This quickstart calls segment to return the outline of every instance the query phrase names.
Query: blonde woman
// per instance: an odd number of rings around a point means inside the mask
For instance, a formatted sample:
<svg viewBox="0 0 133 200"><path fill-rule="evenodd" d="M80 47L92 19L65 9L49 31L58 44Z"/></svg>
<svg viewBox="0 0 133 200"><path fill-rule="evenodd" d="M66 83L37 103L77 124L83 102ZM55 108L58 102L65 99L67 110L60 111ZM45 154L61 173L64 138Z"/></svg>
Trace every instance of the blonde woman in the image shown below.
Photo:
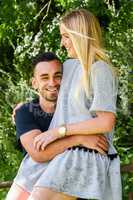
<svg viewBox="0 0 133 200"><path fill-rule="evenodd" d="M62 137L66 137L72 135L90 135L103 133L107 138L109 145L109 149L107 155L102 155L93 150L86 149L79 144L75 147L71 148L56 156L53 160L48 163L42 164L37 163L33 175L30 171L25 174L21 167L15 181L18 185L28 190L32 190L31 194L28 200L75 200L78 198L104 200L121 200L121 191L120 164L118 155L112 143L113 133L113 129L115 124L116 106L116 95L115 76L109 62L101 43L101 32L99 24L97 20L93 14L83 9L68 12L62 19L60 24L61 44L66 48L68 55L72 59L68 59L64 64L64 67L62 83L58 99L56 110L50 126L49 130L36 137L34 141L34 146L37 150L46 148L45 147L50 143ZM31 170L32 164L30 159L25 162ZM34 189L32 180L36 178ZM27 180L28 184L24 185Z"/></svg>

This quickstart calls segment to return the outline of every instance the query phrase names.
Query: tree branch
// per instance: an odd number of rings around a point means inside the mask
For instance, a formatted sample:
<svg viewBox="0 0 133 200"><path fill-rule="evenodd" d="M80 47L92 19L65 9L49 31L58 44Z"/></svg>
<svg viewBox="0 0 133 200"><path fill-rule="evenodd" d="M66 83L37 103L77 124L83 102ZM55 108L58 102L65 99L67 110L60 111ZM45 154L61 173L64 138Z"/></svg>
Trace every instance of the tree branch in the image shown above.
<svg viewBox="0 0 133 200"><path fill-rule="evenodd" d="M0 182L0 189L3 188L8 188L12 185L12 181L2 181L4 182Z"/></svg>
<svg viewBox="0 0 133 200"><path fill-rule="evenodd" d="M121 165L121 172L129 173L133 172L133 163L129 164Z"/></svg>

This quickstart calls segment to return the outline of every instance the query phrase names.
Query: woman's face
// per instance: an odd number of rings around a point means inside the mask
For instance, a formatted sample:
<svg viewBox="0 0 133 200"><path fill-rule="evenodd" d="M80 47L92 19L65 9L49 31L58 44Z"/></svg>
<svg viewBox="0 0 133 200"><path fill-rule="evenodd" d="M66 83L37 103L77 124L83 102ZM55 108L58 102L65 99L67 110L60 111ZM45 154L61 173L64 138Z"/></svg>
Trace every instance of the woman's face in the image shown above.
<svg viewBox="0 0 133 200"><path fill-rule="evenodd" d="M61 42L61 46L64 46L66 49L69 57L76 58L77 58L76 52L73 46L72 40L71 40L69 35L66 31L63 25L61 23L60 28Z"/></svg>

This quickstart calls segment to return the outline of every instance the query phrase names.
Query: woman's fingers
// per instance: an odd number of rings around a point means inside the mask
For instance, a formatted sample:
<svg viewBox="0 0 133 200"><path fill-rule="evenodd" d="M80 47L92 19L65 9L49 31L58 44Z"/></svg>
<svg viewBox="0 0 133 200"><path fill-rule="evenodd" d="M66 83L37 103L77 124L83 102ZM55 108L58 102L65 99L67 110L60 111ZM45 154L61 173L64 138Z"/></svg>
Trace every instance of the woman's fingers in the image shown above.
<svg viewBox="0 0 133 200"><path fill-rule="evenodd" d="M44 142L40 140L40 141L37 142L36 146L36 150L39 151L40 150L43 143Z"/></svg>
<svg viewBox="0 0 133 200"><path fill-rule="evenodd" d="M12 116L11 114L13 124L15 124L15 120L16 112L24 103L22 102L17 104L16 104L13 109Z"/></svg>
<svg viewBox="0 0 133 200"><path fill-rule="evenodd" d="M41 146L41 150L44 150L47 145L47 143L43 143Z"/></svg>
<svg viewBox="0 0 133 200"><path fill-rule="evenodd" d="M39 151L43 142L44 141L37 139L39 140L34 141L34 148L38 151Z"/></svg>
<svg viewBox="0 0 133 200"><path fill-rule="evenodd" d="M39 151L40 149L43 150L44 150L44 149L47 145L55 140L54 136L50 134L48 134L45 132L40 135L36 137L35 138L33 144L35 149Z"/></svg>
<svg viewBox="0 0 133 200"><path fill-rule="evenodd" d="M40 150L41 146L43 143L44 141L45 143L45 139L41 136L43 135L38 135L40 136L35 137L33 144L34 148L38 151Z"/></svg>

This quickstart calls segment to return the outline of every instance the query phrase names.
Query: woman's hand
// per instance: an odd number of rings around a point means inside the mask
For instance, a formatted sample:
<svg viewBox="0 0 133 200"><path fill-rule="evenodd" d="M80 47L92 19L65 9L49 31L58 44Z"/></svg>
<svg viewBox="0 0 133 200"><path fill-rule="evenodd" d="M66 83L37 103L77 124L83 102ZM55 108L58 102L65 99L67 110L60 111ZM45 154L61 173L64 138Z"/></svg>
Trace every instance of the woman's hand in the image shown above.
<svg viewBox="0 0 133 200"><path fill-rule="evenodd" d="M16 104L14 108L13 107L12 117L12 121L14 125L15 123L15 121L16 111L25 103L21 102L17 104Z"/></svg>
<svg viewBox="0 0 133 200"><path fill-rule="evenodd" d="M59 134L58 133L58 129L54 128L56 129L51 129L47 131L46 131L39 135L35 137L33 144L35 149L38 151L41 149L42 150L44 150L47 145L53 142L59 138L60 138Z"/></svg>

